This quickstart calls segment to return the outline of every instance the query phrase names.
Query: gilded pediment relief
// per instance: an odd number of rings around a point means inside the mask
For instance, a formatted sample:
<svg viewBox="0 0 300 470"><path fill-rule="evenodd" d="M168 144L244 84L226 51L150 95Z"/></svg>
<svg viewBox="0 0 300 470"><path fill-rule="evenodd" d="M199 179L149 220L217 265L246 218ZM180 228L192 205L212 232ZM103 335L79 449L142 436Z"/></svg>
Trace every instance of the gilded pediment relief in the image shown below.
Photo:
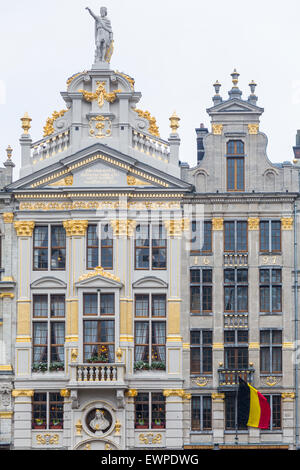
<svg viewBox="0 0 300 470"><path fill-rule="evenodd" d="M99 266L88 272L81 275L78 280L76 284L77 287L88 287L99 288L103 287L105 288L109 287L120 288L122 287L122 283L119 277L106 270L100 266Z"/></svg>

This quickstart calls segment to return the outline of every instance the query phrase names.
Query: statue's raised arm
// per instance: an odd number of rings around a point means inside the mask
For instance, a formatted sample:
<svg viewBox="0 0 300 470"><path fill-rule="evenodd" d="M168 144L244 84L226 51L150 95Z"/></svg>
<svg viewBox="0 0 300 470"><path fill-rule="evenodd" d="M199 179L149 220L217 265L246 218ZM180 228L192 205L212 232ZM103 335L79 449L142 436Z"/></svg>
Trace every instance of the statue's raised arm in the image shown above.
<svg viewBox="0 0 300 470"><path fill-rule="evenodd" d="M111 22L107 16L107 11L106 7L100 7L100 16L95 15L89 7L86 7L86 9L95 20L95 41L96 45L95 62L109 62L112 53L113 43L113 34L111 26Z"/></svg>

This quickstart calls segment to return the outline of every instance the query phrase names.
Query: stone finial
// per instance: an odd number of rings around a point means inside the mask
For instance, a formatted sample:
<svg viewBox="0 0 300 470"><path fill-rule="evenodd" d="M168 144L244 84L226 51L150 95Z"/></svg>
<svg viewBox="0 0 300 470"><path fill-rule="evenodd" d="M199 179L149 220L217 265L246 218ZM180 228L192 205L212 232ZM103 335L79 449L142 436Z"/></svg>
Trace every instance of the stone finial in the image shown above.
<svg viewBox="0 0 300 470"><path fill-rule="evenodd" d="M9 144L7 150L6 148L7 156L7 160L11 161L12 157L12 154L13 150L11 146Z"/></svg>
<svg viewBox="0 0 300 470"><path fill-rule="evenodd" d="M221 85L217 79L216 81L213 85L213 86L215 89L215 96L212 98L215 105L222 102L222 98L219 93L220 91Z"/></svg>
<svg viewBox="0 0 300 470"><path fill-rule="evenodd" d="M233 86L235 88L237 88L239 75L240 75L235 68L232 74L231 74Z"/></svg>
<svg viewBox="0 0 300 470"><path fill-rule="evenodd" d="M169 118L170 122L170 127L171 129L173 134L176 134L179 127L179 123L180 119L177 115L175 111L174 111L171 117Z"/></svg>
<svg viewBox="0 0 300 470"><path fill-rule="evenodd" d="M27 111L21 119L22 123L22 127L24 131L24 134L28 134L31 127L31 123L32 119L29 116Z"/></svg>
<svg viewBox="0 0 300 470"><path fill-rule="evenodd" d="M250 90L252 95L255 94L255 89L257 85L253 79L249 84Z"/></svg>
<svg viewBox="0 0 300 470"><path fill-rule="evenodd" d="M241 99L242 91L239 89L238 84L238 80L240 75L237 71L235 68L231 75L232 79L233 86L231 90L229 91L229 95L230 99L236 98L237 99Z"/></svg>

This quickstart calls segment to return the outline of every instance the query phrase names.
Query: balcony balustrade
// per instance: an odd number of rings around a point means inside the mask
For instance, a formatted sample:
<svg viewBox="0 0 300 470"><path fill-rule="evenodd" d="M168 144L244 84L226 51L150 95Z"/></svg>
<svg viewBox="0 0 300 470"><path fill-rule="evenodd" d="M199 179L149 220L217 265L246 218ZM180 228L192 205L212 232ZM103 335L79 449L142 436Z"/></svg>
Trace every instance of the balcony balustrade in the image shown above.
<svg viewBox="0 0 300 470"><path fill-rule="evenodd" d="M251 385L253 381L254 369L250 367L247 369L230 369L222 368L218 369L219 379L219 388L231 388L239 385L239 377Z"/></svg>
<svg viewBox="0 0 300 470"><path fill-rule="evenodd" d="M102 363L93 364L89 363L84 363L82 364L70 364L70 385L75 384L79 386L101 386L109 388L114 387L125 386L124 378L125 376L125 364L119 363L114 364Z"/></svg>

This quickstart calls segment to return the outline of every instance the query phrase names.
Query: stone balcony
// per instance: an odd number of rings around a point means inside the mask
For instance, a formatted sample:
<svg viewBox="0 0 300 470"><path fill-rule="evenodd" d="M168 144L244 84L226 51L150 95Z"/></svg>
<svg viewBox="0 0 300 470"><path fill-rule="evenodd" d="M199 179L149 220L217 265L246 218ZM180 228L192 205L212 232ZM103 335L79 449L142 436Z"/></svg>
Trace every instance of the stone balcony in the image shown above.
<svg viewBox="0 0 300 470"><path fill-rule="evenodd" d="M113 364L109 363L83 363L81 364L70 364L70 386L73 386L81 388L95 388L99 387L110 388L126 388L125 379L125 364L121 363L117 363Z"/></svg>
<svg viewBox="0 0 300 470"><path fill-rule="evenodd" d="M219 389L232 389L239 385L239 377L251 385L253 381L254 370L251 366L247 369L228 369L222 368L218 369L219 379Z"/></svg>

